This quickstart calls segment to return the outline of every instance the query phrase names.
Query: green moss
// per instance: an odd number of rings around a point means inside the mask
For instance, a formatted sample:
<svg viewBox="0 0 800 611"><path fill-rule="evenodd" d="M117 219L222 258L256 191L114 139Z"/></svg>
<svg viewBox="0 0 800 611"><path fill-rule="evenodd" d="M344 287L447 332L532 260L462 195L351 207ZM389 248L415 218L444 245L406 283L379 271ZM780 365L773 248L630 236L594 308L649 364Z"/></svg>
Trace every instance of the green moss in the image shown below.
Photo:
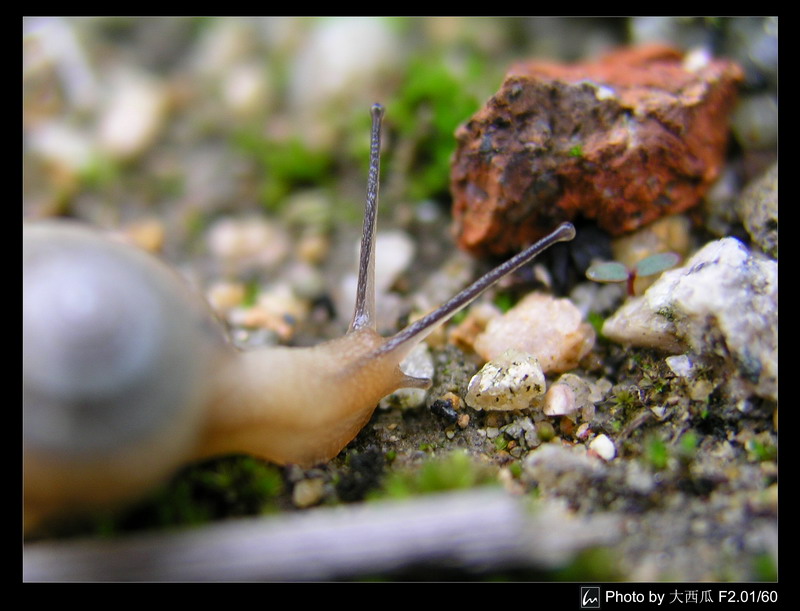
<svg viewBox="0 0 800 611"><path fill-rule="evenodd" d="M601 314L592 311L587 314L587 320L590 324L599 338L604 338L602 333L602 329L605 319Z"/></svg>
<svg viewBox="0 0 800 611"><path fill-rule="evenodd" d="M505 450L508 446L509 441L505 437L503 434L497 436L494 440L494 447L499 451Z"/></svg>
<svg viewBox="0 0 800 611"><path fill-rule="evenodd" d="M610 549L597 547L581 551L570 563L561 569L554 571L552 577L552 581L599 582L611 582L623 580L623 573L617 564L617 555Z"/></svg>
<svg viewBox="0 0 800 611"><path fill-rule="evenodd" d="M623 410L627 414L631 412L636 407L637 399L634 393L628 389L620 389L613 398L614 403L616 407Z"/></svg>
<svg viewBox="0 0 800 611"><path fill-rule="evenodd" d="M677 455L680 460L685 463L689 463L695 458L699 444L699 438L694 432L688 431L681 436L677 445Z"/></svg>
<svg viewBox="0 0 800 611"><path fill-rule="evenodd" d="M503 313L507 312L514 306L515 302L514 297L507 293L500 292L495 296L493 301L494 305L498 307Z"/></svg>
<svg viewBox="0 0 800 611"><path fill-rule="evenodd" d="M669 455L667 446L662 439L654 436L645 443L645 457L649 465L656 470L665 470L668 464Z"/></svg>
<svg viewBox="0 0 800 611"><path fill-rule="evenodd" d="M446 491L472 488L477 486L496 483L495 476L480 465L474 462L467 453L457 451L442 457L432 458L423 463L421 467L414 469L397 470L389 474L383 484L381 491L371 494L369 498L405 498L419 495Z"/></svg>
<svg viewBox="0 0 800 611"><path fill-rule="evenodd" d="M662 317L666 319L666 320L670 322L674 322L676 317L675 316L675 311L668 307L663 307L656 311L657 315Z"/></svg>
<svg viewBox="0 0 800 611"><path fill-rule="evenodd" d="M758 462L773 461L777 459L777 449L775 445L770 442L763 442L758 439L749 439L746 443L746 449L750 460Z"/></svg>
<svg viewBox="0 0 800 611"><path fill-rule="evenodd" d="M158 527L197 525L227 517L268 513L277 509L277 498L283 491L283 480L280 472L275 466L255 458L236 455L205 462L185 469L169 483L151 497L103 525L104 531L115 532Z"/></svg>
<svg viewBox="0 0 800 611"><path fill-rule="evenodd" d="M576 145L572 147L571 147L568 152L569 156L577 158L581 158L583 157L583 153L582 146L580 145Z"/></svg>
<svg viewBox="0 0 800 611"><path fill-rule="evenodd" d="M469 83L481 74L481 66L476 58L470 58L467 62L468 67L464 74L456 75L436 53L428 50L410 61L401 86L387 106L387 121L413 151L411 167L399 169L407 177L406 196L415 201L447 195L449 182L449 165L456 143L453 135L458 125L468 119L480 106L480 99L470 91Z"/></svg>
<svg viewBox="0 0 800 611"><path fill-rule="evenodd" d="M245 286L245 292L244 297L242 301L242 305L246 307L251 307L255 305L257 301L258 296L260 292L260 286L258 282L248 282Z"/></svg>
<svg viewBox="0 0 800 611"><path fill-rule="evenodd" d="M452 316L450 324L453 326L456 326L465 320L468 314L468 310L461 310Z"/></svg>
<svg viewBox="0 0 800 611"><path fill-rule="evenodd" d="M80 178L84 186L88 188L101 188L118 183L121 179L122 173L120 166L107 156L95 156L87 166L83 168L80 174Z"/></svg>
<svg viewBox="0 0 800 611"><path fill-rule="evenodd" d="M773 582L778 580L777 567L771 554L765 552L758 555L753 559L753 572L756 580Z"/></svg>
<svg viewBox="0 0 800 611"><path fill-rule="evenodd" d="M234 136L234 145L246 154L255 158L261 167L262 183L260 189L261 203L270 210L278 210L286 196L297 188L312 186L319 187L330 183L333 165L333 160L330 152L313 150L296 138L280 141L264 138L250 131L241 131Z"/></svg>

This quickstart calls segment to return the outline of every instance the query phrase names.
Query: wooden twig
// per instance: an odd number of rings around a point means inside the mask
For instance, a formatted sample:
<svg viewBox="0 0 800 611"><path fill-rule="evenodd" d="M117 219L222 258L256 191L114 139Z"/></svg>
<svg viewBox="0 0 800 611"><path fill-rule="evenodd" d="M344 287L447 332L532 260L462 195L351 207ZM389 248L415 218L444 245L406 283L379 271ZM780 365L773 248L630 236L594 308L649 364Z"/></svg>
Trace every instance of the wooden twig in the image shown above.
<svg viewBox="0 0 800 611"><path fill-rule="evenodd" d="M546 505L530 513L521 499L492 488L466 492L422 497L404 502L398 501L318 509L288 515L237 520L175 533L155 533L107 541L94 540L32 543L24 546L23 577L25 581L321 581L373 575L387 575L404 567L437 566L472 571L498 570L508 567L552 568L568 561L581 548L609 543L619 533L615 519L608 517L578 519L559 506Z"/></svg>

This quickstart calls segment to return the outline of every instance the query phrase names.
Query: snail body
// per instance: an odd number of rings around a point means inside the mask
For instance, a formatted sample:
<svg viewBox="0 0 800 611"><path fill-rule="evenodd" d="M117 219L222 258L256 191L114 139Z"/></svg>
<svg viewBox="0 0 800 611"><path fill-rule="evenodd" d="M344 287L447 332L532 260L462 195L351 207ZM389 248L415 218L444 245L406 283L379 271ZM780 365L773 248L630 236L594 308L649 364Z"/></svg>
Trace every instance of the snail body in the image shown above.
<svg viewBox="0 0 800 611"><path fill-rule="evenodd" d="M428 388L431 380L409 377L400 370L400 363L417 343L496 281L526 263L551 244L574 237L574 228L568 223L486 275L433 312L388 339L377 334L374 313L374 239L378 189L381 107L373 106L371 159L355 312L345 336L309 348L271 347L242 352L234 347L204 300L190 290L174 271L151 255L74 223L56 221L23 225L23 446L26 531L50 516L133 500L191 460L234 452L247 453L281 464L311 465L334 458L369 420L380 399L402 387Z"/></svg>

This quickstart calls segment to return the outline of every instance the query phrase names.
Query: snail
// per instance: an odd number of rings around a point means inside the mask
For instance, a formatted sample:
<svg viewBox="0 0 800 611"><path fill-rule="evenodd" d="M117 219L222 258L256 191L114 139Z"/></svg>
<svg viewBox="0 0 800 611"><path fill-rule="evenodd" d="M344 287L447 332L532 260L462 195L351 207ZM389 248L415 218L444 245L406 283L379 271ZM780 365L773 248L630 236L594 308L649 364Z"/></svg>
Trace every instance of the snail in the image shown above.
<svg viewBox="0 0 800 611"><path fill-rule="evenodd" d="M374 312L374 240L378 200L382 106L372 106L371 151L355 310L345 336L311 347L272 347L243 351L235 349L209 307L165 264L148 253L109 238L95 230L66 221L23 223L23 436L25 531L51 516L132 501L192 460L235 452L254 455L279 464L311 465L335 458L369 420L380 399L402 387L428 388L431 380L409 377L398 366L415 344L501 278L526 263L555 242L573 239L575 231L569 222L487 274L434 311L387 339L377 333Z"/></svg>

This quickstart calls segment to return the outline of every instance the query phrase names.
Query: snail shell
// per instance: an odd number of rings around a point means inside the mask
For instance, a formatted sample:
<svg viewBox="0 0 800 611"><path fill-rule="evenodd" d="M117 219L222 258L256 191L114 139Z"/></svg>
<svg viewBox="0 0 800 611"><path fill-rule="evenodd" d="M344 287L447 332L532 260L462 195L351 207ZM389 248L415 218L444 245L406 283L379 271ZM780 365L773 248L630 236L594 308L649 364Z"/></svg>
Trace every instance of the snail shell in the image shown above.
<svg viewBox="0 0 800 611"><path fill-rule="evenodd" d="M171 269L143 251L115 241L90 228L71 223L47 222L23 225L23 426L26 509L42 505L94 504L120 497L119 482L125 482L125 497L135 497L152 482L164 478L185 460L205 423L205 406L211 374L232 354L223 331L204 302Z"/></svg>

